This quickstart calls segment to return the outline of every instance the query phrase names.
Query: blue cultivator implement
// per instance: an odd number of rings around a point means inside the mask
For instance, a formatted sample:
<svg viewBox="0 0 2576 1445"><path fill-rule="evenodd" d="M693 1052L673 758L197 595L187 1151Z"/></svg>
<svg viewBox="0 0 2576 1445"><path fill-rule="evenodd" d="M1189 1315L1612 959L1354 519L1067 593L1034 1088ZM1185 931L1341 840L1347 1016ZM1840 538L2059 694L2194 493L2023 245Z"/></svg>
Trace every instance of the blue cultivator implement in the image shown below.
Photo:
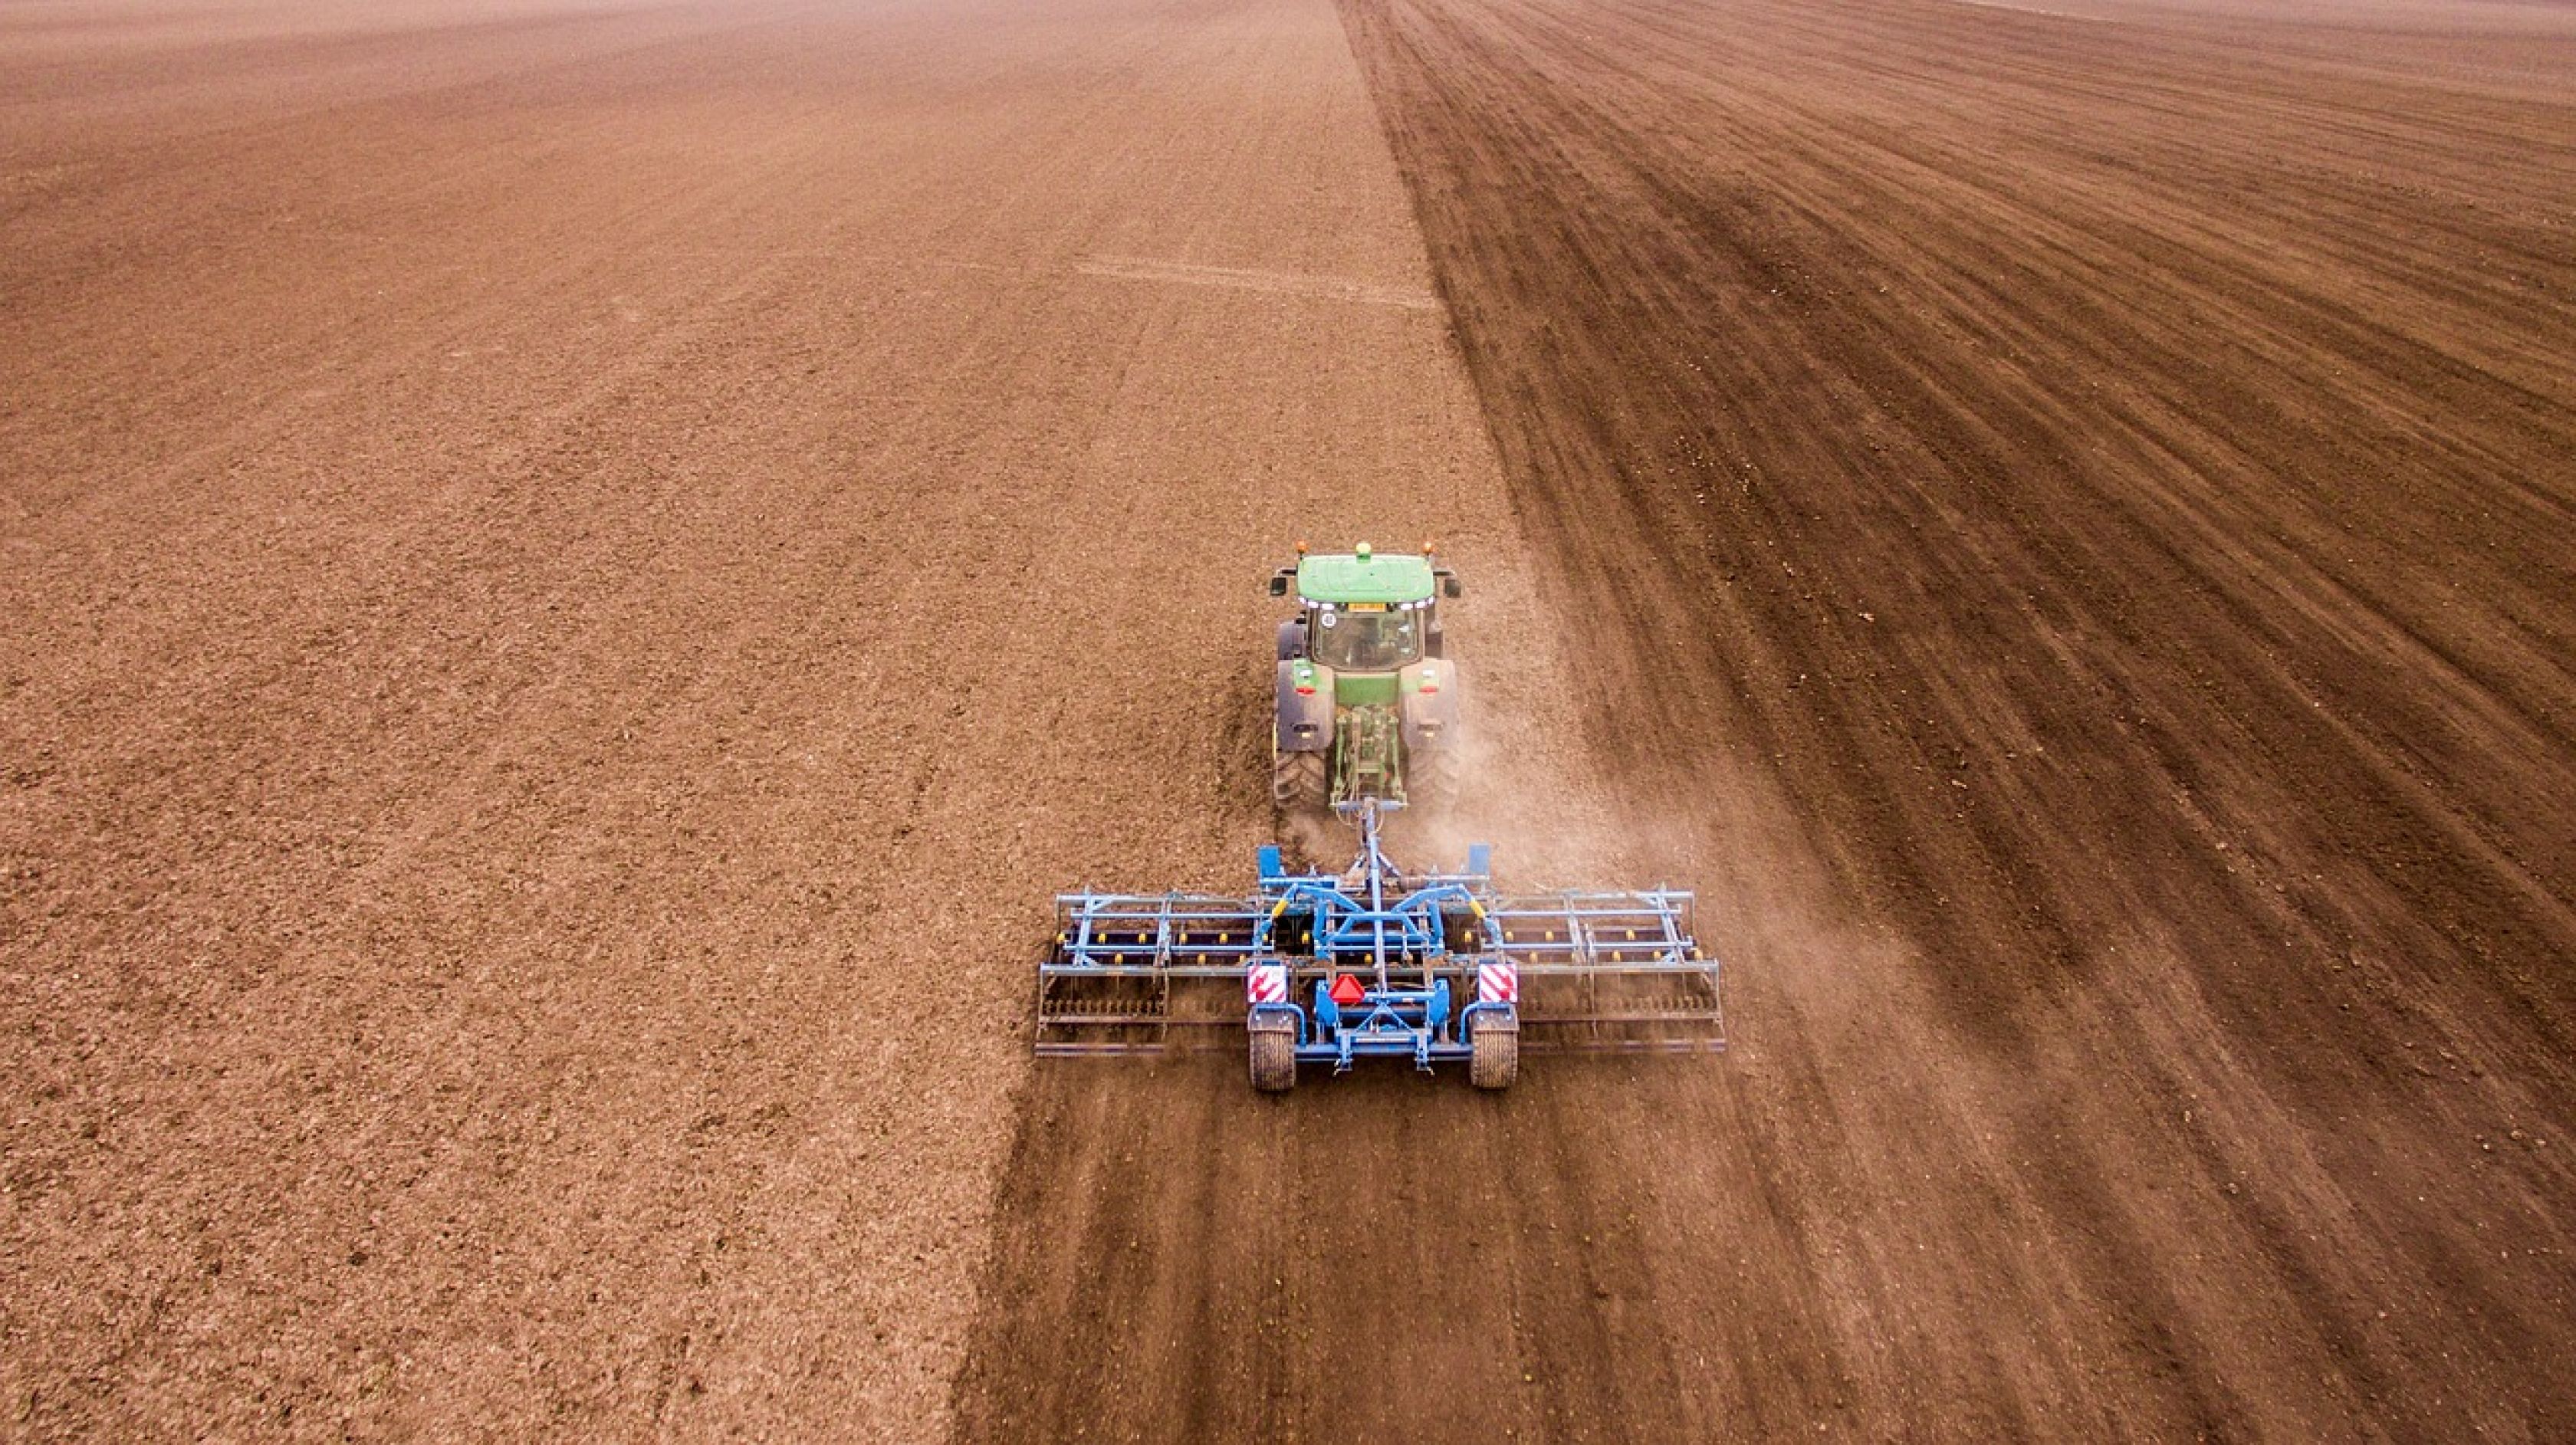
<svg viewBox="0 0 2576 1445"><path fill-rule="evenodd" d="M1425 1072L1441 1061L1466 1061L1474 1085L1499 1089L1513 1082L1524 1037L1536 1048L1686 1051L1724 1048L1718 961L1703 954L1691 932L1692 894L1671 890L1507 896L1492 891L1487 847L1471 847L1461 872L1407 874L1380 847L1380 816L1402 804L1371 797L1336 808L1360 827L1361 852L1340 875L1287 872L1276 846L1260 849L1258 887L1251 897L1060 895L1058 938L1040 968L1036 1048L1042 1054L1157 1052L1195 1035L1212 1041L1247 1030L1254 1086L1275 1092L1294 1086L1297 1064L1328 1064L1339 1074L1363 1056L1403 1057Z"/></svg>

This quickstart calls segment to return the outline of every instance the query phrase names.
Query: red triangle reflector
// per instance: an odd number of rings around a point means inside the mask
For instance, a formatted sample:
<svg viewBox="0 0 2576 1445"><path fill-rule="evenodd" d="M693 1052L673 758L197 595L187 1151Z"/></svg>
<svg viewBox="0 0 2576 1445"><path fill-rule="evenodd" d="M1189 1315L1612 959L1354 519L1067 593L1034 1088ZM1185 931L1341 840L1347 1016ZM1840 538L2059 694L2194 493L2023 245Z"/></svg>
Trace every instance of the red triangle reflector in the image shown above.
<svg viewBox="0 0 2576 1445"><path fill-rule="evenodd" d="M1355 976L1344 973L1336 976L1329 990L1329 996L1336 1005L1342 1007L1353 1007L1364 1001L1366 994L1364 987Z"/></svg>

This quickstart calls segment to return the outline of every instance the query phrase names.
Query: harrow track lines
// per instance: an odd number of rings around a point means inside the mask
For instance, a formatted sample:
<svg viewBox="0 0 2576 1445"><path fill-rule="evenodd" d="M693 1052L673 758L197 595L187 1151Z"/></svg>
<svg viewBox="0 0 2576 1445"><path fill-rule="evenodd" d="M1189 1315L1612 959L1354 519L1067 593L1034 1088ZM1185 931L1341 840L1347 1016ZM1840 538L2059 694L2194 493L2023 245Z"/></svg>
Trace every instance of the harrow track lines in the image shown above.
<svg viewBox="0 0 2576 1445"><path fill-rule="evenodd" d="M960 1383L962 1439L1070 1438L1237 1439L1331 1439L1365 1420L1411 1437L1444 1440L1625 1433L1632 1425L1671 1419L1669 1397L1701 1394L1746 1359L1770 1366L1753 1321L1714 1321L1695 1343L1712 1355L1674 1357L1655 1264L1633 1239L1638 1211L1650 1207L1657 1130L1633 1088L1643 1071L1622 1063L1554 1054L1522 1074L1508 1111L1455 1085L1426 1087L1403 1070L1365 1070L1327 1085L1309 1081L1279 1106L1244 1089L1239 1058L1073 1065L1115 1079L1041 1090L1003 1208L1012 1217L1044 1212L1049 1228L1002 1234L1001 1276L1039 1286L988 1311L985 1338Z"/></svg>
<svg viewBox="0 0 2576 1445"><path fill-rule="evenodd" d="M1777 849L1787 897L1840 896L1833 909L1734 920L1769 960L1733 973L1748 1140L1790 1158L1789 1133L1831 1099L1841 1128L1767 1222L1775 1245L1838 1215L1833 1306L1806 1315L1852 1398L1803 1402L1864 1432L2001 1427L2044 1433L2556 1436L2569 1432L2572 1166L2556 1122L2576 1116L2576 851L2576 257L2564 235L2576 198L2576 37L2421 31L2315 8L2293 22L2100 10L2111 23L1934 5L1346 0L1398 156L1559 616L1616 620L1580 659L1597 755L1651 798L1766 796L1777 817L1704 842L1721 859ZM1880 945L1865 985L1799 931L1820 916ZM1884 1132L1902 1120L1966 1151L1906 1148ZM1709 1314L1768 1305L1703 1279ZM1718 1432L1739 1421L1684 1411L1669 1427ZM1723 1268L1681 1253L1666 1281Z"/></svg>

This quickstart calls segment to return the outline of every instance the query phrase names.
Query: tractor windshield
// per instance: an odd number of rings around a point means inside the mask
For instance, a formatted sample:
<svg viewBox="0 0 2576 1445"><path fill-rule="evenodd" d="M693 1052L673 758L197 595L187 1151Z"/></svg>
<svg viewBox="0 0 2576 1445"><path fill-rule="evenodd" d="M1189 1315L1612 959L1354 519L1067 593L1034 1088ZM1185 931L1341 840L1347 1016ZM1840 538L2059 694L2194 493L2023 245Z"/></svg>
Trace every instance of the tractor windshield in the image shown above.
<svg viewBox="0 0 2576 1445"><path fill-rule="evenodd" d="M1361 611L1337 608L1317 608L1309 628L1309 653L1317 663L1337 671L1376 672L1396 670L1422 656L1420 613L1412 610Z"/></svg>

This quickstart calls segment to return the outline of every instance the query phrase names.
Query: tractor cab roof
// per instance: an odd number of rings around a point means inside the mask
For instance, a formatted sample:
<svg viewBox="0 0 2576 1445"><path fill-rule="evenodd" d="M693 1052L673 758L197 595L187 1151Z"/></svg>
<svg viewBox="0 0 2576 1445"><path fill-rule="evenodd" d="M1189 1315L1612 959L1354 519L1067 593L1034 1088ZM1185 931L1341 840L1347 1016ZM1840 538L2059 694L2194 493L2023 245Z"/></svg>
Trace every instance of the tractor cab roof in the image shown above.
<svg viewBox="0 0 2576 1445"><path fill-rule="evenodd" d="M1395 604L1428 601L1434 596L1437 584L1433 563L1424 556L1375 554L1363 543L1355 554L1311 555L1301 558L1297 570L1297 592L1309 601L1343 604Z"/></svg>

